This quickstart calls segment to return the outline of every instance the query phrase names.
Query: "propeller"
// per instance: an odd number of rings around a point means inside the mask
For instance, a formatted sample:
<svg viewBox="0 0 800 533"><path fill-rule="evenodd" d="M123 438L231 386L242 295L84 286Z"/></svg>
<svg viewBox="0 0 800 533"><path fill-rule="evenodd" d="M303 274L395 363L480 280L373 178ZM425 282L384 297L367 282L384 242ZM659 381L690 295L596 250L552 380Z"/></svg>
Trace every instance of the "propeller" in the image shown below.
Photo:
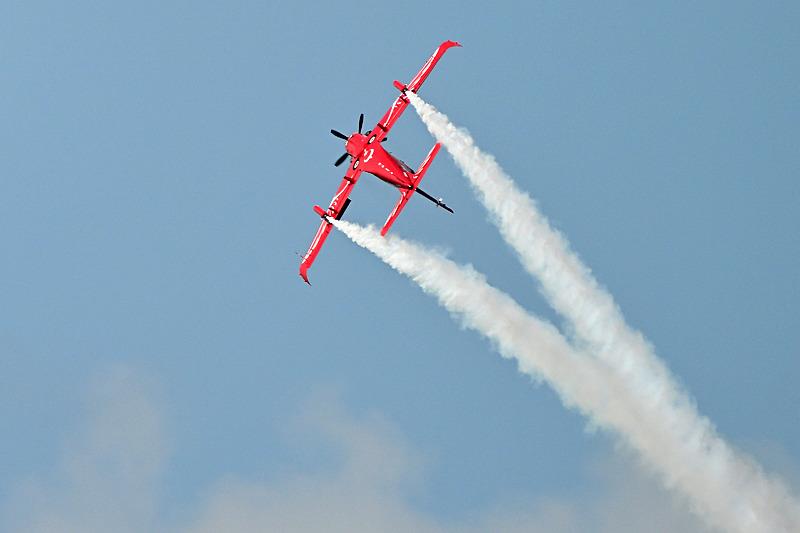
<svg viewBox="0 0 800 533"><path fill-rule="evenodd" d="M331 129L331 132L334 136L347 141L348 137L337 130ZM334 164L337 167L342 164L349 154L346 152L338 158Z"/></svg>
<svg viewBox="0 0 800 533"><path fill-rule="evenodd" d="M336 130L332 129L330 131L332 135L343 140L348 141L349 137L342 133ZM347 151L338 158L334 164L337 167L341 165L349 155ZM358 132L360 135L362 130L364 119L364 115L363 113L359 115L358 124ZM370 132L366 133L369 134Z"/></svg>
<svg viewBox="0 0 800 533"><path fill-rule="evenodd" d="M342 164L349 155L347 152L345 152L338 158L334 164L334 166L338 167L339 166Z"/></svg>

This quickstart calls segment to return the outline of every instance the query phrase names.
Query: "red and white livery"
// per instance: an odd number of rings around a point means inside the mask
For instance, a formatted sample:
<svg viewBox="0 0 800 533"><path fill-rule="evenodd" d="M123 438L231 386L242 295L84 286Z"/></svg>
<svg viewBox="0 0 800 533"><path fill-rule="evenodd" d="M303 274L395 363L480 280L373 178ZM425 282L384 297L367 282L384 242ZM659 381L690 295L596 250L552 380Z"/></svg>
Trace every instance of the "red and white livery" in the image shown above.
<svg viewBox="0 0 800 533"><path fill-rule="evenodd" d="M396 187L400 193L400 198L380 231L382 236L386 234L413 194L418 193L449 212L453 212L441 198L435 198L420 189L419 185L421 181L440 148L439 142L434 146L416 171L386 151L381 145L388 133L410 103L406 91L417 92L429 75L439 60L449 48L461 45L453 41L445 41L436 50L410 82L406 85L394 80L394 85L401 93L374 128L362 134L363 114L359 118L358 131L348 136L331 129L332 134L344 140L346 151L334 165L339 166L349 156L349 167L327 210L315 205L313 210L323 219L307 252L303 257L300 265L299 272L304 281L309 284L307 272L317 256L332 227L331 219L340 219L350 203L349 195L363 172L367 172Z"/></svg>

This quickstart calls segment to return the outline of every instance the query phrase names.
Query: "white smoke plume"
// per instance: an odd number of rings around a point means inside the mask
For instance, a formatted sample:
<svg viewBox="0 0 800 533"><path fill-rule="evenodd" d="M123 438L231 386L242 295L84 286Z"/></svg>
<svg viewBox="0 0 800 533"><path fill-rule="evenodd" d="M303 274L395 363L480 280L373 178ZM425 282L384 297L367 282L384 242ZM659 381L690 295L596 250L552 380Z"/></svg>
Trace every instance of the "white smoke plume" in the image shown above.
<svg viewBox="0 0 800 533"><path fill-rule="evenodd" d="M610 422L595 416L596 405L607 405L616 400L609 384L613 379L606 368L594 359L578 356L555 327L530 315L509 296L489 284L484 276L469 266L460 266L439 253L392 235L383 238L372 226L364 227L341 220L330 221L357 244L371 251L395 270L407 276L433 297L465 326L482 334L494 343L501 355L518 361L520 371L537 379L544 379L551 384L568 407L577 408L601 426L609 426Z"/></svg>
<svg viewBox="0 0 800 533"><path fill-rule="evenodd" d="M800 531L800 506L778 480L768 478L755 463L732 449L718 434L710 422L699 415L690 397L681 389L641 334L628 326L610 294L601 287L570 248L565 238L552 228L529 195L520 190L492 157L479 149L468 132L453 125L446 116L410 92L409 98L430 132L450 153L491 215L503 238L516 252L527 271L539 280L542 293L557 312L565 318L579 345L595 356L624 381L647 416L656 418L653 423L670 429L669 443L653 442L660 450L649 465L660 473L666 486L688 496L694 510L712 526L731 531Z"/></svg>

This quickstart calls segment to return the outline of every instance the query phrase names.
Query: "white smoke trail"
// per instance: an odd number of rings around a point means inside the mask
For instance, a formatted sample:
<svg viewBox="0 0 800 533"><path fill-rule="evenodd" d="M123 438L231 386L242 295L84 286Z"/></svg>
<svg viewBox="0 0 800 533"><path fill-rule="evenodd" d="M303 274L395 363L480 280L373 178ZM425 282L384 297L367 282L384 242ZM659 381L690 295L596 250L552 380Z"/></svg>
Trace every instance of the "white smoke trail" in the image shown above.
<svg viewBox="0 0 800 533"><path fill-rule="evenodd" d="M568 407L577 408L593 418L594 404L607 404L614 400L608 386L595 376L609 375L607 369L591 358L579 358L556 328L531 316L508 295L488 284L484 277L470 266L460 266L438 253L390 234L384 239L373 226L364 227L342 220L331 222L357 244L369 250L397 271L407 276L427 293L436 297L441 305L461 321L464 326L479 332L492 341L503 357L517 359L521 371L537 379L545 379L554 387ZM597 419L597 425L608 426L607 422Z"/></svg>
<svg viewBox="0 0 800 533"><path fill-rule="evenodd" d="M624 379L599 360L577 354L553 326L530 315L506 294L489 285L484 277L469 267L461 267L441 255L393 236L383 238L371 227L365 228L339 220L335 225L355 242L371 251L397 271L409 277L428 293L436 297L445 308L460 319L465 326L477 330L492 341L504 357L517 359L521 371L535 377L543 378L551 384L568 407L576 408L591 419L592 424L615 431L626 445L637 452L652 468L663 474L666 469L680 470L689 475L689 469L697 467L695 457L699 454L708 454L710 462L698 472L691 472L697 485L681 492L686 496L703 500L702 495L717 489L715 475L708 475L727 461L730 451L708 437L714 433L705 419L696 420L696 433L686 436L671 425L670 420L693 415L680 410L674 417L660 417L627 386ZM747 507L743 506L723 523L704 517L713 525L735 531L762 531ZM748 492L751 481L751 477L727 478L733 484L730 490ZM768 531L795 531L788 524L780 525L779 521Z"/></svg>
<svg viewBox="0 0 800 533"><path fill-rule="evenodd" d="M520 371L538 380L543 379L553 387L567 407L577 409L589 418L594 426L616 430L631 448L639 450L652 445L645 443L653 436L636 430L645 423L636 403L625 397L626 389L619 379L603 364L574 350L554 326L531 315L509 296L489 284L484 276L469 266L460 266L439 253L392 235L383 238L373 226L364 227L341 220L331 222L357 244L369 250L398 272L407 276L433 297L466 327L477 331L489 339L504 357L517 360Z"/></svg>
<svg viewBox="0 0 800 533"><path fill-rule="evenodd" d="M448 150L490 213L502 236L518 254L525 269L539 280L542 292L557 312L566 318L579 342L622 378L649 415L658 418L657 424L672 428L676 447L664 446L663 453L651 466L660 472L667 486L689 496L695 511L711 525L733 531L800 531L800 507L779 481L768 478L753 462L732 450L718 435L709 421L699 415L689 396L678 385L641 334L629 328L610 294L600 287L589 271L572 251L563 236L552 228L530 197L519 189L491 156L481 151L466 130L454 126L448 118L414 94L408 93L409 98L428 129Z"/></svg>

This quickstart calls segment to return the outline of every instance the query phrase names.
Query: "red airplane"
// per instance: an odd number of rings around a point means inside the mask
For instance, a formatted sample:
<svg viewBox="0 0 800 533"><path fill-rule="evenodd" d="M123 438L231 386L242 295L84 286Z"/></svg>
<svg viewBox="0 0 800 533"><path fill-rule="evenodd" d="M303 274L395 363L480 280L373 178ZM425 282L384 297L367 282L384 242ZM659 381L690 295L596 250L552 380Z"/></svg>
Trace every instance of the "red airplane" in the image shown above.
<svg viewBox="0 0 800 533"><path fill-rule="evenodd" d="M461 45L452 41L445 41L436 50L410 82L406 85L394 80L394 85L401 93L375 127L362 135L364 114L359 115L358 131L348 136L332 129L331 134L344 140L346 151L333 165L338 166L349 156L351 160L347 171L327 210L315 205L313 209L323 220L307 252L301 260L299 272L304 281L310 285L307 275L307 271L314 261L332 228L331 218L340 220L350 203L349 196L362 172L367 172L399 189L400 199L391 212L381 231L381 236L386 234L415 191L452 214L453 210L447 206L441 198L435 198L419 188L419 184L431 163L439 151L440 143L435 144L416 172L404 162L393 156L379 144L387 139L387 134L410 103L405 91L417 92L439 60L449 48Z"/></svg>

